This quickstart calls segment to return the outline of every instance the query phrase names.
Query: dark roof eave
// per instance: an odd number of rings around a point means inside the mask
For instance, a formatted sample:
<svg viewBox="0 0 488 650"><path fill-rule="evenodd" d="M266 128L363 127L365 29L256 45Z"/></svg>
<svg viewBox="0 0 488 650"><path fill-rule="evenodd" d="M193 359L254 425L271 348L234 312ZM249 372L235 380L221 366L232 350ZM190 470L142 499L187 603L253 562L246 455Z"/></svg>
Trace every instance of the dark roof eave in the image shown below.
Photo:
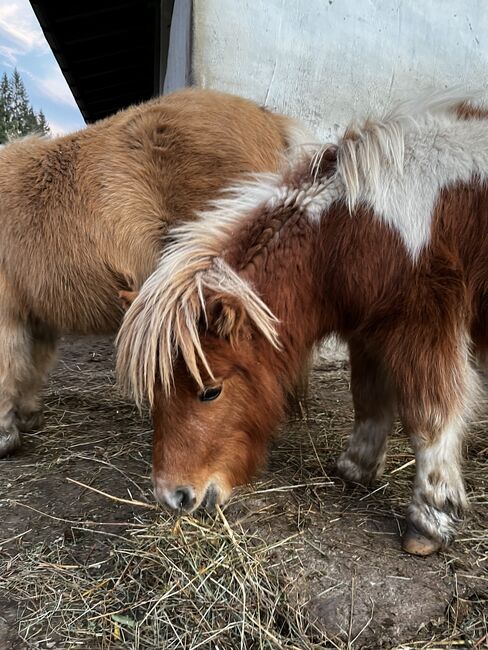
<svg viewBox="0 0 488 650"><path fill-rule="evenodd" d="M82 0L59 1L47 0L29 0L49 44L85 121L90 122L108 115L128 105L148 99L159 91L166 67L169 36L174 0L106 0L101 7Z"/></svg>

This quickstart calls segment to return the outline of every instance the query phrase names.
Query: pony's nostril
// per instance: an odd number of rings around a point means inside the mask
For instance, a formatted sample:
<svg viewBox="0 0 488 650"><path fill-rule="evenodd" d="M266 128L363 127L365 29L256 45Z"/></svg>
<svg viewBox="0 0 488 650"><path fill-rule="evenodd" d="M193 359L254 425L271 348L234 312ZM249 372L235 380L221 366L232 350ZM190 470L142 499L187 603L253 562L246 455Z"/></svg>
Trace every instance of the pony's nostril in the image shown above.
<svg viewBox="0 0 488 650"><path fill-rule="evenodd" d="M203 506L209 511L213 511L217 503L218 498L219 494L217 489L214 485L210 485L207 491L203 500Z"/></svg>
<svg viewBox="0 0 488 650"><path fill-rule="evenodd" d="M169 505L175 509L183 509L187 510L192 508L195 503L195 498L193 490L191 487L180 487L175 490L170 496L168 500Z"/></svg>

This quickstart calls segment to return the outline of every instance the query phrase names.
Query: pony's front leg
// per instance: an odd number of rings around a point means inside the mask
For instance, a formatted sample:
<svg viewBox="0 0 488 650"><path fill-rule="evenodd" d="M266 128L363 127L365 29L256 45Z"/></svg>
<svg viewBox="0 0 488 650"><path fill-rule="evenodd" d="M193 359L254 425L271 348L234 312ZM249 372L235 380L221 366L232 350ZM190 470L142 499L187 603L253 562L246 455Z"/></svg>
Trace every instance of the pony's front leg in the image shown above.
<svg viewBox="0 0 488 650"><path fill-rule="evenodd" d="M20 383L16 405L17 421L19 429L23 432L34 431L40 428L43 422L43 406L41 392L48 372L53 363L56 354L57 334L45 326L38 324L33 324L30 329L30 371Z"/></svg>
<svg viewBox="0 0 488 650"><path fill-rule="evenodd" d="M393 387L380 357L371 351L360 340L351 340L349 344L351 371L351 386L355 415L354 427L348 441L347 449L339 456L337 466L340 473L346 480L367 485L380 477L384 469L386 453L387 438L393 427L395 416L395 396Z"/></svg>
<svg viewBox="0 0 488 650"><path fill-rule="evenodd" d="M430 368L417 367L418 380L411 382L411 387L415 386L415 392L407 389L403 394L399 408L404 427L409 434L415 451L416 469L413 497L408 509L407 528L403 541L403 547L409 554L428 555L451 543L463 520L467 503L461 468L462 446L464 428L478 389L477 374L469 363L467 346L453 342L451 349L457 350L457 359L449 361L449 354L431 360L432 364Z"/></svg>
<svg viewBox="0 0 488 650"><path fill-rule="evenodd" d="M410 436L415 450L416 470L413 497L408 509L407 528L403 541L403 547L407 552L418 555L428 555L451 543L464 518L464 514L467 504L460 463L463 426L454 417L451 421L447 420L443 428L434 435L426 435L417 431Z"/></svg>
<svg viewBox="0 0 488 650"><path fill-rule="evenodd" d="M21 316L20 310L14 294L10 287L0 277L0 458L16 450L21 444L16 411L20 385L28 375L30 363L30 344L28 328Z"/></svg>

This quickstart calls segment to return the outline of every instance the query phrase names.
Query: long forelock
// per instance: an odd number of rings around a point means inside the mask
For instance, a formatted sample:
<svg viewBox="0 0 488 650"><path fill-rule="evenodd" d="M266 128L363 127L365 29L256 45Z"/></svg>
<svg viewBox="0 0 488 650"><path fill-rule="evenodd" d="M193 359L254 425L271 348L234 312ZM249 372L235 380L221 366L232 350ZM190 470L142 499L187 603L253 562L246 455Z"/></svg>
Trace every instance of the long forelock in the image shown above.
<svg viewBox="0 0 488 650"><path fill-rule="evenodd" d="M203 385L200 368L213 377L200 340L199 324L206 318L205 295L207 291L230 294L239 299L249 320L274 347L279 347L275 316L247 281L237 273L224 261L223 256L230 245L235 243L237 230L247 218L253 219L262 212L280 214L283 208L298 208L309 217L318 215L323 205L335 197L321 181L310 176L310 152L303 162L308 162L304 176L304 184L289 185L290 168L278 173L257 174L229 188L193 221L175 227L170 230L158 267L144 284L138 296L126 314L117 338L117 371L119 384L141 405L146 397L151 405L154 399L154 385L158 375L165 394L170 394L173 383L173 368L176 355L181 354L190 373L199 386Z"/></svg>
<svg viewBox="0 0 488 650"><path fill-rule="evenodd" d="M120 386L131 394L140 407L146 398L152 406L154 399L154 385L158 375L165 394L170 394L173 383L173 367L176 356L181 353L188 370L199 386L203 386L200 367L213 377L200 340L199 324L206 316L204 293L211 291L233 295L239 298L250 321L274 346L278 346L275 317L246 280L241 277L220 257L231 241L237 226L245 216L263 205L275 205L284 199L279 174L262 174L229 189L193 222L183 224L171 230L158 267L144 284L139 294L126 314L117 339L117 373Z"/></svg>

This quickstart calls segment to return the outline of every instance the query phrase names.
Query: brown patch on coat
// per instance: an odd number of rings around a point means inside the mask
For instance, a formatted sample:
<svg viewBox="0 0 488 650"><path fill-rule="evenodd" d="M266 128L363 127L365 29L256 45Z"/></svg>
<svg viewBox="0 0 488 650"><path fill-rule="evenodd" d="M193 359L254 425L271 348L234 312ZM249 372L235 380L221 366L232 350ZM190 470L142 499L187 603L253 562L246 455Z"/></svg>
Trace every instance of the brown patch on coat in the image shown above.
<svg viewBox="0 0 488 650"><path fill-rule="evenodd" d="M466 393L463 339L467 332L481 344L488 345L487 312L488 278L485 265L488 258L488 190L476 182L451 186L440 194L433 216L431 241L414 264L399 234L384 224L370 209L360 205L352 215L344 202L336 202L320 220L312 220L293 206L264 207L243 218L225 253L225 261L253 286L277 318L281 349L276 349L250 327L251 335L232 347L210 324L202 328L202 343L209 366L221 375L224 389L213 406L197 403L194 382L181 366L175 375L175 392L167 399L159 395L153 413L155 428L155 471L170 472L177 480L178 468L186 467L188 451L165 453L168 437L182 441L202 439L218 460L219 472L228 467L231 484L250 481L256 468L264 461L267 444L285 414L287 397L300 378L304 363L316 343L332 332L347 340L364 340L382 361L393 386L405 430L423 438L422 445L436 441L452 414L462 412L470 396ZM196 454L191 457L202 477L216 471L213 466L196 460ZM246 454L252 455L253 462L235 463ZM310 180L310 166L301 178L304 185ZM247 443L243 449L242 431L247 432ZM191 473L185 472L185 480L192 481ZM217 332L207 337L206 331Z"/></svg>

